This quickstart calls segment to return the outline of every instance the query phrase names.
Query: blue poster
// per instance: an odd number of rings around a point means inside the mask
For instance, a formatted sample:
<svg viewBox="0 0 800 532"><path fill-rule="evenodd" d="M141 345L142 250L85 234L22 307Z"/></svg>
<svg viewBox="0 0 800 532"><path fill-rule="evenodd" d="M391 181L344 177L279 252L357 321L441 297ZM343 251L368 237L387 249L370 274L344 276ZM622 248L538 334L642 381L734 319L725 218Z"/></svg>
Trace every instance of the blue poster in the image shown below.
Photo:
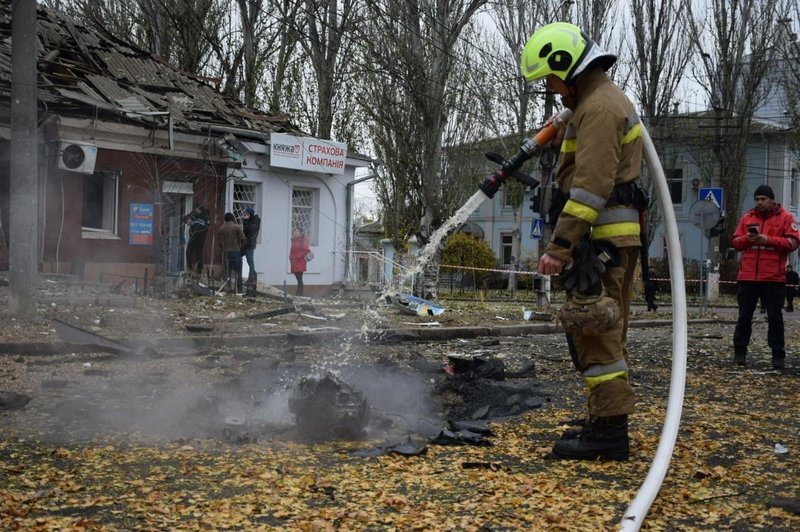
<svg viewBox="0 0 800 532"><path fill-rule="evenodd" d="M130 203L130 210L129 235L129 245L153 245L153 218L154 208L153 204L145 203Z"/></svg>

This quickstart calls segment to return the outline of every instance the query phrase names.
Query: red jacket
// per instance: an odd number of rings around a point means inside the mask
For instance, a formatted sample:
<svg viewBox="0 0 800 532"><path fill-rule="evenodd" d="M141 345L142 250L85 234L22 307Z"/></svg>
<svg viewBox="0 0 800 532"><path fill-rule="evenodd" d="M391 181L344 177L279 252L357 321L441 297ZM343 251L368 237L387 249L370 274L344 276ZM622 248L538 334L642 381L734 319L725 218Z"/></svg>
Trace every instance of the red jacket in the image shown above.
<svg viewBox="0 0 800 532"><path fill-rule="evenodd" d="M291 247L289 256L292 273L305 272L307 268L306 265L307 264L306 257L310 251L310 247L308 238L302 235L291 239Z"/></svg>
<svg viewBox="0 0 800 532"><path fill-rule="evenodd" d="M743 251L737 280L742 281L775 282L785 282L785 267L788 255L800 246L800 234L796 223L792 215L781 207L780 203L775 203L770 211L762 213L754 208L746 212L738 224L732 240L733 247L738 251ZM753 244L748 241L747 234L747 226L757 224L760 232L769 238L766 244Z"/></svg>

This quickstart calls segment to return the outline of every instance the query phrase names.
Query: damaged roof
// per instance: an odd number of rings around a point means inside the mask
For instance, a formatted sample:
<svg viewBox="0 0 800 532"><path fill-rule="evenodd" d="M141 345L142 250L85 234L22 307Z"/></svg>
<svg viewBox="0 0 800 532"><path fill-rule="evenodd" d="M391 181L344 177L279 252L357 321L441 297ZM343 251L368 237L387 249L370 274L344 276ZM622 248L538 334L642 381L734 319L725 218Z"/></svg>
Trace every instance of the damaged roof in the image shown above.
<svg viewBox="0 0 800 532"><path fill-rule="evenodd" d="M235 98L220 94L200 77L188 74L164 62L155 56L125 43L116 37L104 34L58 12L39 6L37 10L38 24L37 32L38 82L39 101L45 104L49 112L72 117L98 117L121 121L166 127L171 116L174 129L197 133L213 125L237 128L237 134L246 136L249 131L255 139L272 132L304 134L290 123L288 115L270 115L246 107ZM0 103L0 107L9 107L11 88L11 1L0 0Z"/></svg>

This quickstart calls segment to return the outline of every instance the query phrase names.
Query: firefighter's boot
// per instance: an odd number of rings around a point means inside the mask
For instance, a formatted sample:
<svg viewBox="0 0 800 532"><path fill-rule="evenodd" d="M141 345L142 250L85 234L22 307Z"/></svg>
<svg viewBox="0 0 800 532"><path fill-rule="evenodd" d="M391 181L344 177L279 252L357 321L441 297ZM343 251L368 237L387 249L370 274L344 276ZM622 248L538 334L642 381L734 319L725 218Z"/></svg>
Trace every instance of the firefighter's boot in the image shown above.
<svg viewBox="0 0 800 532"><path fill-rule="evenodd" d="M620 415L609 417L597 417L592 419L590 424L578 434L571 438L561 438L555 445L553 449L553 455L561 459L594 460L600 459L624 461L629 457L628 415Z"/></svg>

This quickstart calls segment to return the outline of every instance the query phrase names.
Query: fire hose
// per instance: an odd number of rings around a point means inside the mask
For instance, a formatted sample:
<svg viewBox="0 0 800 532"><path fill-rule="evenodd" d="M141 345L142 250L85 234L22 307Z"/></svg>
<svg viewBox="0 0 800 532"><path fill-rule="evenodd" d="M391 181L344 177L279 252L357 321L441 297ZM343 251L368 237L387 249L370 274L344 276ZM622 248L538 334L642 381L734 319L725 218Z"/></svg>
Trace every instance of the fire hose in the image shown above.
<svg viewBox="0 0 800 532"><path fill-rule="evenodd" d="M665 419L656 453L647 475L633 500L629 505L620 523L621 530L638 532L649 509L656 497L667 472L677 437L684 399L687 361L687 315L685 285L683 264L677 225L666 178L651 139L646 129L642 126L642 131L645 159L650 170L661 210L668 250L668 259L671 276L671 290L673 305L673 340L671 380Z"/></svg>
<svg viewBox="0 0 800 532"><path fill-rule="evenodd" d="M665 228L669 267L671 275L671 290L673 306L673 339L671 380L666 414L657 450L646 477L627 509L620 523L620 529L626 531L638 531L659 491L667 472L677 438L684 398L687 360L687 315L684 270L677 225L666 178L649 134L642 125L644 157L649 169L658 199ZM496 154L486 154L491 160L501 165L501 169L481 183L479 187L487 197L492 198L499 188L511 176L534 189L539 182L518 170L530 158L540 155L547 143L554 138L560 127L570 119L571 111L565 108L551 123L536 134L533 139L526 140L517 154L507 160Z"/></svg>

